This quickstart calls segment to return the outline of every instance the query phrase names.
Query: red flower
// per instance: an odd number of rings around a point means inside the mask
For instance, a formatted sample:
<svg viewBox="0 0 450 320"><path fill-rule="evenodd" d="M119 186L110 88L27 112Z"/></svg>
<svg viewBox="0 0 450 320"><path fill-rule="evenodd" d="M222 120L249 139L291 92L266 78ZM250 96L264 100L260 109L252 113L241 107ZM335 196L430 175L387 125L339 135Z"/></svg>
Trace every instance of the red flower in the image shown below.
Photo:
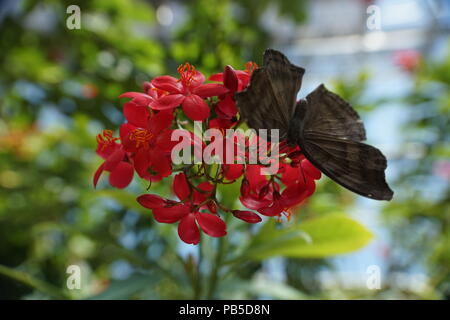
<svg viewBox="0 0 450 320"><path fill-rule="evenodd" d="M399 51L394 53L394 62L399 66L405 71L410 72L414 71L419 65L421 60L421 54L418 52L414 50L402 50L404 51Z"/></svg>
<svg viewBox="0 0 450 320"><path fill-rule="evenodd" d="M289 186L280 193L279 186L276 182L270 182L265 184L261 184L255 191L252 191L240 197L241 203L249 209L256 210L260 213L267 216L279 216L284 212L288 212L289 209L299 204L309 196L311 191L306 184L299 183L299 184Z"/></svg>
<svg viewBox="0 0 450 320"><path fill-rule="evenodd" d="M321 172L311 164L308 160L305 158L298 163L293 162L289 164L283 163L281 165L281 181L287 186L298 183L301 181L307 181L307 183L314 183L314 180L317 180L321 178Z"/></svg>
<svg viewBox="0 0 450 320"><path fill-rule="evenodd" d="M234 92L238 92L244 90L248 85L250 81L251 76L253 72L257 67L256 63L250 61L246 63L246 67L245 70L235 70L230 66L226 66L224 73L218 73L211 76L207 79L211 81L222 82L229 89L235 87L235 80L232 79L236 77L238 82ZM226 73L232 71L236 76L232 76Z"/></svg>
<svg viewBox="0 0 450 320"><path fill-rule="evenodd" d="M136 105L144 107L148 107L155 101L159 98L166 95L167 93L166 91L155 88L151 82L145 82L143 86L145 93L139 92L126 92L119 96L119 98L132 98L131 102Z"/></svg>
<svg viewBox="0 0 450 320"><path fill-rule="evenodd" d="M228 129L232 127L237 123L237 119L231 118L233 119L216 118L209 120L209 128L224 129Z"/></svg>
<svg viewBox="0 0 450 320"><path fill-rule="evenodd" d="M169 200L150 194L142 195L136 199L141 205L152 210L153 215L158 222L165 223L172 223L179 222L178 227L178 233L181 240L189 244L198 244L200 240L200 233L199 228L208 235L214 237L220 237L226 235L226 226L223 220L215 214L213 214L199 211L205 207L205 203L210 196L213 186L208 182L201 183L195 190L191 190L184 173L180 173L174 177L173 190L181 202ZM201 192L196 189L198 189L205 191Z"/></svg>
<svg viewBox="0 0 450 320"><path fill-rule="evenodd" d="M238 121L236 116L238 111L234 98L235 93L246 88L250 79L251 73L256 66L256 64L250 63L246 63L248 68L244 71L240 70L235 70L229 65L226 66L223 73L216 74L210 77L209 80L223 82L224 86L230 91L227 94L220 96L220 101L216 104L215 110L218 117L214 122L210 123L210 127L227 129L233 126Z"/></svg>
<svg viewBox="0 0 450 320"><path fill-rule="evenodd" d="M232 181L237 179L242 176L242 175L244 172L244 168L245 168L243 164L223 164L222 166L223 176L228 180Z"/></svg>
<svg viewBox="0 0 450 320"><path fill-rule="evenodd" d="M321 173L305 158L299 147L290 147L285 140L279 144L279 155L270 150L273 145L257 135L250 138L240 132L223 140L223 148L213 149L213 155L225 160L215 177L210 176L210 168L202 155L208 141L216 144L215 137L206 137L204 141L189 131L183 129L179 132L172 129L174 122L174 108L181 106L187 117L193 120L208 120L209 128L218 128L222 133L238 124L238 111L234 98L235 93L243 90L247 87L256 64L248 62L245 70L235 70L230 66L226 66L223 73L211 76L208 80L223 82L219 84L215 83L204 84L205 77L188 63L179 67L179 79L169 76L162 76L145 83L143 92L126 92L119 97L132 99L123 105L123 112L127 122L120 127L120 138L114 138L112 132L107 130L97 136L98 145L97 152L105 160L94 174L94 187L104 170L110 172L109 179L111 185L122 189L131 183L135 170L141 178L152 181L158 181L172 174L172 166L183 171L174 176L172 188L177 200L166 199L154 194L140 195L136 200L144 207L150 209L156 221L163 223L178 223L178 233L181 240L189 244L199 244L201 231L213 237L220 237L227 234L225 222L220 218L218 212L225 212L248 223L257 223L263 221L259 214L279 217L283 214L290 217L292 208L300 204L315 191L315 181L321 177ZM248 210L233 210L225 207L218 202L215 195L217 184L228 184L242 177L240 201ZM171 153L183 148L183 157L190 156L184 153L193 145L195 162L204 161L201 166L192 166L181 163L172 163ZM210 119L210 104L214 107L216 117ZM196 184L192 180L206 176L206 181ZM183 141L170 141L174 133ZM211 99L206 99L217 95L219 101ZM239 162L254 163L259 160L258 164L240 164ZM273 166L278 160L280 165ZM176 124L184 125L181 121Z"/></svg>
<svg viewBox="0 0 450 320"><path fill-rule="evenodd" d="M203 157L203 151L206 146L205 142L199 137L192 132L184 129L175 129L174 132L178 135L174 136L174 140L177 136L179 140L175 140L174 143L176 144L173 149L173 152L179 152L180 150L184 150L188 149L189 150L193 149L194 158L194 162L202 161Z"/></svg>
<svg viewBox="0 0 450 320"><path fill-rule="evenodd" d="M152 84L157 88L168 92L168 95L162 97L156 100L151 106L154 110L163 110L172 109L180 105L187 117L193 120L204 120L209 117L210 111L208 104L203 99L208 97L217 96L224 94L228 91L223 85L215 84L203 84L205 79L203 75L187 62L185 65L181 65L178 69L180 76L180 80L170 76L161 76L152 80Z"/></svg>
<svg viewBox="0 0 450 320"><path fill-rule="evenodd" d="M267 216L278 216L283 212L289 212L290 208L296 206L302 202L314 192L315 188L314 179L320 178L320 172L315 168L304 158L298 167L293 167L289 164L282 163L279 169L281 173L281 182L287 186L281 193L279 184L272 179L268 180L267 176L260 172L264 167L260 165L246 165L245 178L242 183L240 200L243 205L249 209L256 210L260 213ZM300 173L306 171L309 173Z"/></svg>
<svg viewBox="0 0 450 320"><path fill-rule="evenodd" d="M176 142L171 141L172 130L170 129L173 119L172 113L167 111L155 113L151 114L148 108L137 105L131 102L124 105L124 112L127 119L128 123L122 125L120 131L121 140L125 150L130 153L134 163L134 167L139 176L145 179L153 181L157 181L171 174L171 164L170 153Z"/></svg>
<svg viewBox="0 0 450 320"><path fill-rule="evenodd" d="M96 186L103 171L110 171L109 180L111 186L118 188L124 188L130 184L132 180L134 171L132 165L127 160L127 156L121 145L116 142L119 138L114 138L111 130L105 130L97 136L98 147L96 153L105 160L95 172L93 180L94 188Z"/></svg>

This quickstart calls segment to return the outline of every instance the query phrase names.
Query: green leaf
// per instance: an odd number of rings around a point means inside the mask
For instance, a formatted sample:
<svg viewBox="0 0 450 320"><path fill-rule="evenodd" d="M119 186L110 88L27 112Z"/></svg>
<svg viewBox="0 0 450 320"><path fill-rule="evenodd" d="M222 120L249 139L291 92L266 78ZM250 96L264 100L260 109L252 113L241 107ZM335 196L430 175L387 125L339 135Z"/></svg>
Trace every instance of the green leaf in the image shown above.
<svg viewBox="0 0 450 320"><path fill-rule="evenodd" d="M342 214L332 214L308 220L298 225L282 229L278 229L275 220L268 221L253 238L249 245L242 255L231 262L234 262L248 259L257 260L261 260L276 256L280 256L300 258L320 258L342 254L354 251L366 245L372 237L371 232L357 222Z"/></svg>

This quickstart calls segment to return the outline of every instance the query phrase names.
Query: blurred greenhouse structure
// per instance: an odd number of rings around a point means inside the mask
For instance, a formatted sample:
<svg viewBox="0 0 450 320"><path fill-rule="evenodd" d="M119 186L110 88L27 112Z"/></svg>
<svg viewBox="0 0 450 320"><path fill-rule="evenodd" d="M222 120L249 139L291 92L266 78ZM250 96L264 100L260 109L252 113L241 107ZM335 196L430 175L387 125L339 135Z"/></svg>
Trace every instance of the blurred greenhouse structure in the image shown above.
<svg viewBox="0 0 450 320"><path fill-rule="evenodd" d="M95 0L65 1L0 0L0 283L0 299L237 299L450 299L450 0L225 0L218 2L206 0ZM179 240L174 226L156 223L150 212L139 206L134 199L148 188L135 181L125 190L114 190L102 182L96 190L92 187L92 175L102 160L95 153L95 135L103 129L115 129L123 122L121 93L141 90L143 83L159 75L175 74L178 65L188 61L207 74L220 73L227 64L242 70L247 60L261 64L262 51L269 47L280 49L294 63L306 69L299 99L322 83L349 101L362 116L370 143L381 149L388 159L387 179L395 192L393 201L381 203L354 195L323 176L313 197L299 208L292 221L253 227L235 221L225 243L204 237L201 246L186 245ZM254 235L331 216L338 213L358 222L373 234L373 239L361 249L341 255L293 256L273 253L262 259L241 258L239 264L230 262L250 245ZM81 288L73 290L67 287L68 269L72 264L81 267ZM75 3L80 9L81 29L68 29L66 22L71 13L66 9ZM238 206L239 187L221 190L224 201ZM152 193L171 196L170 185L162 182L152 185ZM370 286L367 279L380 271L380 286ZM324 225L323 233L333 235L333 225ZM225 257L217 256L218 247L225 247Z"/></svg>

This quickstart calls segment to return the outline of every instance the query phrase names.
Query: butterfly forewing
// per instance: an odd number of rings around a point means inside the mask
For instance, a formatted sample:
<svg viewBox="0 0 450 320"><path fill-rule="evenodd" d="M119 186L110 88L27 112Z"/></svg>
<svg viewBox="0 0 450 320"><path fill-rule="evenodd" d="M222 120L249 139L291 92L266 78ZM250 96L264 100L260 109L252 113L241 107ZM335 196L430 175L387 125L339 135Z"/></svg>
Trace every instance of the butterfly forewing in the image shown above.
<svg viewBox="0 0 450 320"><path fill-rule="evenodd" d="M288 125L282 117L280 112L276 112L276 108L280 108L273 92L266 73L262 67L254 71L251 78L251 82L249 86L246 90L236 94L236 100L241 116L247 123L249 127L256 130L263 129L279 129L280 139L283 139L287 133Z"/></svg>
<svg viewBox="0 0 450 320"><path fill-rule="evenodd" d="M247 89L236 94L236 101L241 115L246 121L249 126L254 129L279 129L279 136L281 140L286 138L290 120L294 111L297 93L300 88L304 69L292 65L282 53L269 49L264 54L263 67L257 69L253 72L250 83Z"/></svg>
<svg viewBox="0 0 450 320"><path fill-rule="evenodd" d="M281 113L284 120L285 120L288 124L293 115L298 92L301 86L303 75L305 71L303 68L291 64L285 55L278 51L271 49L267 49L264 53L263 64L271 86L279 105L281 106L279 110Z"/></svg>

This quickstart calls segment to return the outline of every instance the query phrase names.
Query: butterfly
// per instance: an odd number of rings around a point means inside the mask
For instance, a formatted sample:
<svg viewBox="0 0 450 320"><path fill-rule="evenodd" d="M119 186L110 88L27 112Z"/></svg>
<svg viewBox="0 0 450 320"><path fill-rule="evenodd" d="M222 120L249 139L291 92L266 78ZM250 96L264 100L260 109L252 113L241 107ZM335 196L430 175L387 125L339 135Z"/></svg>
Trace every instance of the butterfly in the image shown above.
<svg viewBox="0 0 450 320"><path fill-rule="evenodd" d="M248 87L243 91L236 93L235 97L242 119L246 121L249 127L256 130L263 129L278 129L280 140L287 140L289 145L298 145L306 158L323 173L342 186L360 195L377 200L392 200L393 192L389 187L385 179L385 170L387 166L387 160L380 150L363 142L366 138L366 132L362 121L357 113L350 104L336 94L330 91L322 84L304 98L297 102L297 94L300 89L305 69L292 64L280 51L268 49L264 52L263 61L263 66L254 70Z"/></svg>

